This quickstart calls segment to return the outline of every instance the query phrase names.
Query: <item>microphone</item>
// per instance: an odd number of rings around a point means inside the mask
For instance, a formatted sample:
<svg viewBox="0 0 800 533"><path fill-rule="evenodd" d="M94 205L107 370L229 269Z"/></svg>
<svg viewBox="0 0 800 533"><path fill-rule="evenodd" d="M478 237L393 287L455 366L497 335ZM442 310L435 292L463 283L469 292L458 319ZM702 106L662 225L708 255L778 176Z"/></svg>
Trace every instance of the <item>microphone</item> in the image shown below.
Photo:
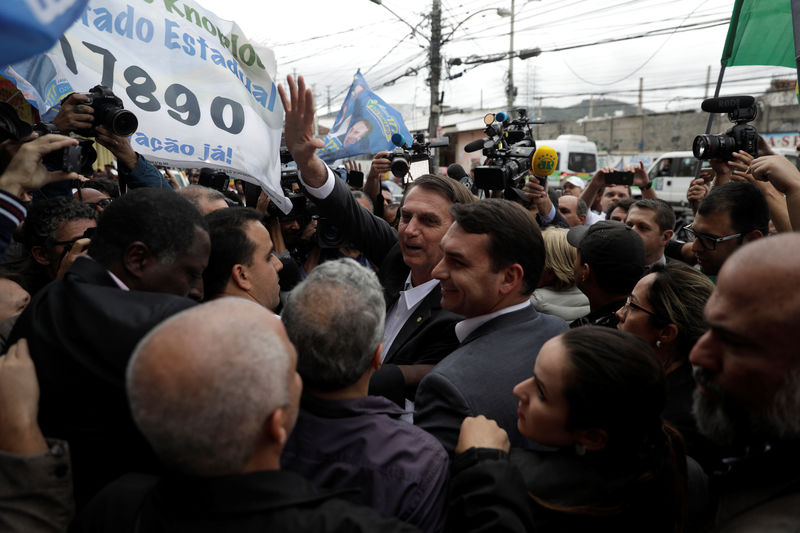
<svg viewBox="0 0 800 533"><path fill-rule="evenodd" d="M403 147L405 143L404 142L402 135L399 133L393 133L391 137L391 141L394 145L399 147Z"/></svg>
<svg viewBox="0 0 800 533"><path fill-rule="evenodd" d="M729 113L742 108L748 108L754 105L755 101L754 97L744 95L746 96L734 96L705 99L701 105L701 109L706 112L713 113Z"/></svg>
<svg viewBox="0 0 800 533"><path fill-rule="evenodd" d="M540 146L536 148L531 161L531 169L534 175L542 182L542 178L546 179L557 167L558 161L558 154L552 147L546 146Z"/></svg>
<svg viewBox="0 0 800 533"><path fill-rule="evenodd" d="M477 151L483 149L486 142L491 139L484 138L482 139L478 139L470 142L465 145L464 150L466 152L472 152Z"/></svg>

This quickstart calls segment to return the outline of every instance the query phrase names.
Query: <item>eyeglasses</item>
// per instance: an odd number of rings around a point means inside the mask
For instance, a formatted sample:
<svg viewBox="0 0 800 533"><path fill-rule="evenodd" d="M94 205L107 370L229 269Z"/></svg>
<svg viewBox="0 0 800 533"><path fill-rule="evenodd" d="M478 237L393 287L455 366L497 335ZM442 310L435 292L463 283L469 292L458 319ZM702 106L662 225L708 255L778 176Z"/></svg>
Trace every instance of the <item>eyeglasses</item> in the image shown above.
<svg viewBox="0 0 800 533"><path fill-rule="evenodd" d="M659 318L657 314L647 309L632 301L632 295L629 295L626 299L623 309L630 310L628 309L633 309L641 311L649 315L654 318L658 319Z"/></svg>
<svg viewBox="0 0 800 533"><path fill-rule="evenodd" d="M86 205L93 206L91 207L97 208L104 209L108 207L112 201L112 199L110 198L106 198L95 202L86 202Z"/></svg>
<svg viewBox="0 0 800 533"><path fill-rule="evenodd" d="M732 235L720 237L698 232L694 228L692 223L683 227L683 230L692 235L701 245L706 251L714 251L717 243L719 243L743 237L743 233L739 233Z"/></svg>

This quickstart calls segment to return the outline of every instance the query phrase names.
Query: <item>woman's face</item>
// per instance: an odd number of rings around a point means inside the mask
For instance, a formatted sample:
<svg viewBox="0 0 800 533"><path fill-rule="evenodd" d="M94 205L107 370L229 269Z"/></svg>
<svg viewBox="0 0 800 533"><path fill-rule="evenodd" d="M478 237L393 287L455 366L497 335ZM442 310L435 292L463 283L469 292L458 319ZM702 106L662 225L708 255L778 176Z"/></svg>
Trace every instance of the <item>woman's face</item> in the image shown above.
<svg viewBox="0 0 800 533"><path fill-rule="evenodd" d="M617 328L623 331L635 334L644 340L653 347L656 347L656 342L658 339L659 329L653 326L651 318L647 311L652 312L652 307L650 303L646 298L655 279L656 274L648 274L637 283L633 290L628 303L619 309L616 313L619 320Z"/></svg>
<svg viewBox="0 0 800 533"><path fill-rule="evenodd" d="M521 434L529 439L544 445L557 447L570 446L576 442L575 436L567 429L568 405L564 393L570 372L569 356L559 337L555 337L543 345L536 360L533 377L518 384L514 389L514 395L519 398L517 426Z"/></svg>

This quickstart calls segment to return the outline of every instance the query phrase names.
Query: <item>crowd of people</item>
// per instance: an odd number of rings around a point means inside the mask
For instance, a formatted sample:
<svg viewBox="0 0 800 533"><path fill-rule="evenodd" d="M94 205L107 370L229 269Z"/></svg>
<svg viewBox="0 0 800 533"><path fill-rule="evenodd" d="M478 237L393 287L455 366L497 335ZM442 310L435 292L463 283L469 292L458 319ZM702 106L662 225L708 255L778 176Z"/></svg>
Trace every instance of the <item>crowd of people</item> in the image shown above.
<svg viewBox="0 0 800 533"><path fill-rule="evenodd" d="M385 153L376 153L362 185L347 181L359 165L351 162L339 173L316 156L323 143L313 135L314 104L302 77L278 88L286 114L284 140L296 164L296 177L284 184L293 208L287 215L274 208L267 196L240 183L238 193L215 187L216 171L188 171L188 187L135 153L127 139L99 129L97 139L117 157L117 172L86 179L44 167L42 156L78 141L54 134L0 143L0 444L0 530L12 532L399 531L705 531L794 531L800 519L800 355L792 333L800 323L800 235L800 170L762 144L759 158L737 151L730 161L712 160L713 174L693 182L688 198L695 211L692 224L678 228L673 207L659 199L642 164L632 169L640 198L627 186L606 184L607 168L587 180L570 176L556 192L533 178L523 185L522 202L474 194L461 180L467 172L422 175L408 184L399 206L380 180L390 167ZM78 95L65 99L56 120L64 133L91 124L91 110Z"/></svg>

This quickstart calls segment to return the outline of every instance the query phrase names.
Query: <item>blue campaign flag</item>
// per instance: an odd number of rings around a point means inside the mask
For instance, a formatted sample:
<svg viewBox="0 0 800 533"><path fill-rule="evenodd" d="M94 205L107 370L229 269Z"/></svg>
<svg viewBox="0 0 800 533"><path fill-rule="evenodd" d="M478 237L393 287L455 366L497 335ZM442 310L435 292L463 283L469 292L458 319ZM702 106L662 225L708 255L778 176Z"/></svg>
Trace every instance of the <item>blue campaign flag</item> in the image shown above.
<svg viewBox="0 0 800 533"><path fill-rule="evenodd" d="M376 153L386 150L392 150L395 146L391 140L393 134L400 134L406 143L411 144L412 138L400 114L370 90L359 70L355 75L353 82L331 130L324 140L324 146L318 154L322 160L329 163L339 159L367 153Z"/></svg>
<svg viewBox="0 0 800 533"><path fill-rule="evenodd" d="M4 0L0 12L0 67L20 61L50 49L62 35L82 13L89 0Z"/></svg>

